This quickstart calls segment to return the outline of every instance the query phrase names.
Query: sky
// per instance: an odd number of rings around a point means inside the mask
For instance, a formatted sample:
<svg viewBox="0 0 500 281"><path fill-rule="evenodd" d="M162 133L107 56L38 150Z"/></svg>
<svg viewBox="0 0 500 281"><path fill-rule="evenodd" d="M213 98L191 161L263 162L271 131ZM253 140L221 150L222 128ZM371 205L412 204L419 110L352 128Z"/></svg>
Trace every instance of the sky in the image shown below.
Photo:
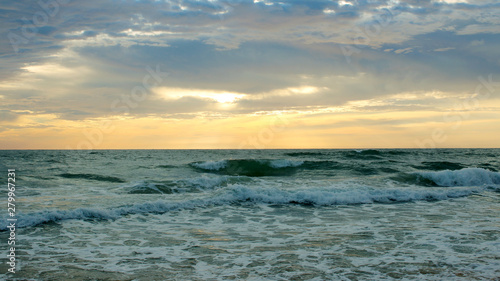
<svg viewBox="0 0 500 281"><path fill-rule="evenodd" d="M68 0L12 1L0 1L0 149L230 149L319 148L415 148L500 147L500 1L488 0L204 0L147 1L91 0L84 1Z"/></svg>

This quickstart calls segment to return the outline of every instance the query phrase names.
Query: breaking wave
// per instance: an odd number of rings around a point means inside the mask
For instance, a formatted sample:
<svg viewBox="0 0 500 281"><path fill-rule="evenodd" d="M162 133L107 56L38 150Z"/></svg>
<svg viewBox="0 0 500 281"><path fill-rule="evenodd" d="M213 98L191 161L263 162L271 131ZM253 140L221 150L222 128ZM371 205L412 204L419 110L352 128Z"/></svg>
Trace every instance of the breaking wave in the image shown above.
<svg viewBox="0 0 500 281"><path fill-rule="evenodd" d="M132 214L160 214L176 210L203 208L210 206L237 204L272 204L276 205L297 204L310 205L319 207L323 206L380 203L397 203L417 201L434 201L467 196L481 192L482 188L465 188L461 187L451 188L423 188L417 189L389 188L385 189L368 187L363 187L354 189L348 188L325 188L290 190L278 189L279 188L250 187L239 185L232 185L216 191L206 198L181 201L158 200L153 202L140 203L108 209L92 208L80 208L72 210L57 210L38 212L26 214L18 214L17 227L25 227L34 226L46 223L75 219L79 220L110 219L115 219ZM5 223L0 230L7 230Z"/></svg>
<svg viewBox="0 0 500 281"><path fill-rule="evenodd" d="M266 176L279 176L290 175L296 172L297 168L303 164L303 161L296 161L284 159L233 159L231 160L212 161L200 162L194 162L189 165L192 167L201 171L229 175L237 175L253 177Z"/></svg>
<svg viewBox="0 0 500 281"><path fill-rule="evenodd" d="M432 172L421 172L417 173L424 178L430 180L439 186L447 187L464 186L491 186L500 185L500 172L495 172L481 168L465 168L460 170L448 170Z"/></svg>

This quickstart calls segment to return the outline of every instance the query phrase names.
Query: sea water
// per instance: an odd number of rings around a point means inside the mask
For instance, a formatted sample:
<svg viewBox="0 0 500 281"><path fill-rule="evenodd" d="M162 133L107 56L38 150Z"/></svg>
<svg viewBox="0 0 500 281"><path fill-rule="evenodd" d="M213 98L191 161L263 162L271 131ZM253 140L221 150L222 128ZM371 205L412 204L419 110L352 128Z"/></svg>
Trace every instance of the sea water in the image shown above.
<svg viewBox="0 0 500 281"><path fill-rule="evenodd" d="M87 151L0 151L3 208L0 240L3 256L0 266L0 279L65 280L498 280L500 273L500 149L458 149L388 150L109 150ZM16 273L8 273L7 175L7 169L16 169Z"/></svg>

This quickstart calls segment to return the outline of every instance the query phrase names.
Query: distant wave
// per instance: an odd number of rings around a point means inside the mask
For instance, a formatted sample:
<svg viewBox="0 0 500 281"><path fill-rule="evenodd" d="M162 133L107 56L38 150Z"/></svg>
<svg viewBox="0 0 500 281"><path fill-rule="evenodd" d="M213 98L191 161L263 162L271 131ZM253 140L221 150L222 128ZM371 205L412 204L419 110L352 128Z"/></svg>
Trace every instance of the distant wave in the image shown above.
<svg viewBox="0 0 500 281"><path fill-rule="evenodd" d="M176 168L176 166L174 165L157 165L156 168L162 168L167 169Z"/></svg>
<svg viewBox="0 0 500 281"><path fill-rule="evenodd" d="M361 154L368 155L381 155L382 153L381 151L373 149L360 149L358 150L354 150L354 152ZM351 153L352 151L348 151L348 153Z"/></svg>
<svg viewBox="0 0 500 281"><path fill-rule="evenodd" d="M376 160L383 159L383 152L382 152L378 150L370 149L366 149L368 150L361 150L345 151L343 154L344 157L348 159L371 160Z"/></svg>
<svg viewBox="0 0 500 281"><path fill-rule="evenodd" d="M101 208L80 208L72 210L58 210L38 212L26 214L18 214L17 227L24 227L35 226L45 223L76 219L82 220L103 219L115 219L132 214L144 214L149 213L160 214L175 210L202 208L210 206L237 204L299 204L317 206L343 205L375 203L398 203L416 201L434 201L467 196L480 192L480 188L444 188L397 189L393 188L385 189L367 187L354 189L336 188L285 190L276 188L252 187L237 185L232 185L214 192L211 197L184 201L171 201L161 200L107 209ZM6 225L2 224L0 230L6 230Z"/></svg>
<svg viewBox="0 0 500 281"><path fill-rule="evenodd" d="M212 173L224 175L233 175L253 177L268 176L289 176L293 175L300 170L316 170L331 171L340 170L344 173L346 172L359 175L373 175L383 173L393 173L398 172L398 170L386 167L373 165L370 163L343 163L331 160L316 160L312 161L308 160L302 161L297 160L279 159L272 160L266 159L238 159L236 160L225 160L215 161L195 162L188 164L195 169L207 173Z"/></svg>
<svg viewBox="0 0 500 281"><path fill-rule="evenodd" d="M438 162L424 162L420 163L423 165L416 166L412 166L415 168L425 170L432 170L436 171L443 170L459 170L465 168L465 166L459 163L450 162L446 161L440 161Z"/></svg>
<svg viewBox="0 0 500 281"><path fill-rule="evenodd" d="M295 152L285 153L285 155L294 157L311 156L320 156L324 154L320 152L309 152L305 151L307 152Z"/></svg>
<svg viewBox="0 0 500 281"><path fill-rule="evenodd" d="M240 175L253 177L266 176L276 176L289 175L295 172L297 167L301 166L305 162L301 161L296 161L284 159L233 159L229 160L214 161L198 162L194 162L190 164L191 167L208 172L230 175Z"/></svg>
<svg viewBox="0 0 500 281"><path fill-rule="evenodd" d="M124 186L122 186L123 190L124 188L128 194L172 194L175 187L176 186L170 186L167 184L155 182L141 181L140 181Z"/></svg>
<svg viewBox="0 0 500 281"><path fill-rule="evenodd" d="M340 156L348 158L352 158L370 160L381 159L382 157L398 155L405 155L413 152L410 150L398 150L380 149L382 150L374 149L359 149L355 150L339 150L309 151L296 151L283 154L285 155L295 157L321 156Z"/></svg>
<svg viewBox="0 0 500 281"><path fill-rule="evenodd" d="M95 174L79 173L64 173L62 174L57 175L64 178L77 179L81 179L98 181L109 182L119 183L123 183L126 181L122 179L117 177L107 176Z"/></svg>
<svg viewBox="0 0 500 281"><path fill-rule="evenodd" d="M304 164L300 166L302 168L310 170L334 170L341 169L345 168L342 164L336 161L326 160L320 160L316 161L304 161Z"/></svg>
<svg viewBox="0 0 500 281"><path fill-rule="evenodd" d="M462 186L489 186L500 185L500 172L495 172L481 168L465 168L460 170L448 170L432 172L422 172L416 173L426 179L430 180L439 186L449 187Z"/></svg>

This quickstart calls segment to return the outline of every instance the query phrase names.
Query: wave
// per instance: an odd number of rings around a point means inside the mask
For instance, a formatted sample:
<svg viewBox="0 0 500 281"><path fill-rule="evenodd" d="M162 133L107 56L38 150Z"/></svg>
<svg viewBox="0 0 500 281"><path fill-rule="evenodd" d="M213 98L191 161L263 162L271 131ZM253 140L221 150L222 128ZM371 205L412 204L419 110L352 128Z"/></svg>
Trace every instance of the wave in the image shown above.
<svg viewBox="0 0 500 281"><path fill-rule="evenodd" d="M369 149L367 150L363 150L345 151L343 154L344 157L348 159L370 160L378 160L383 159L382 153L383 155L383 153L378 150Z"/></svg>
<svg viewBox="0 0 500 281"><path fill-rule="evenodd" d="M438 188L430 189L426 188L416 189L386 189L366 187L353 188L325 188L290 190L285 190L276 188L250 187L239 185L232 185L215 192L212 196L207 198L182 201L175 201L159 200L154 202L140 203L108 209L96 208L82 208L71 210L57 210L23 214L18 214L17 227L24 227L34 226L46 223L75 219L86 220L116 219L131 214L160 214L176 210L203 208L213 206L236 204L270 204L277 205L296 204L318 206L346 205L376 203L399 203L417 201L434 201L467 196L481 192L481 188L452 188L446 189ZM1 225L0 230L5 231L7 225Z"/></svg>
<svg viewBox="0 0 500 281"><path fill-rule="evenodd" d="M65 173L57 175L64 178L77 179L83 179L90 180L107 182L122 183L126 182L126 181L120 178L116 177L100 175L96 174L78 173Z"/></svg>
<svg viewBox="0 0 500 281"><path fill-rule="evenodd" d="M437 184L432 180L424 177L417 173L399 173L394 176L390 177L389 178L389 179L401 183L412 185L428 187L438 187L439 185Z"/></svg>
<svg viewBox="0 0 500 281"><path fill-rule="evenodd" d="M459 163L450 162L446 161L439 161L437 162L424 162L420 163L423 164L418 166L413 166L414 168L424 170L432 170L436 171L443 170L459 170L465 168L465 166Z"/></svg>
<svg viewBox="0 0 500 281"><path fill-rule="evenodd" d="M304 151L285 153L285 155L294 157L309 156L337 155L337 152L340 152L340 155L347 156L350 158L365 158L368 156L376 156L372 159L380 159L379 155L380 156L405 155L413 152L409 150L400 150L384 149L380 150L374 149L360 149L356 150L346 150L334 151L330 150L318 151Z"/></svg>
<svg viewBox="0 0 500 281"><path fill-rule="evenodd" d="M335 161L329 160L320 160L318 161L304 161L304 164L300 166L300 169L309 170L322 170L331 171L342 171L343 175L347 173L357 175L368 175L387 174L398 173L399 170L385 166L388 166L386 162L392 160L385 160L384 162L380 163L373 164L373 162L368 164L364 163L343 163Z"/></svg>
<svg viewBox="0 0 500 281"><path fill-rule="evenodd" d="M354 152L365 155L380 155L381 153L381 151L373 149L369 149L363 150L365 149L361 149L359 150L354 150ZM353 151L348 151L351 152Z"/></svg>
<svg viewBox="0 0 500 281"><path fill-rule="evenodd" d="M141 181L139 181L132 184L124 186L121 187L126 190L128 194L171 194L174 192L173 189L174 186L169 186L168 184L164 184L155 182Z"/></svg>
<svg viewBox="0 0 500 281"><path fill-rule="evenodd" d="M175 193L198 192L207 190L211 190L228 186L230 184L234 184L247 182L251 179L237 176L223 176L211 177L204 176L196 178L178 180L160 181L152 181L144 180L131 183L119 187L123 189L129 194L170 194Z"/></svg>
<svg viewBox="0 0 500 281"><path fill-rule="evenodd" d="M304 161L296 161L284 159L233 159L229 160L197 162L190 163L190 166L196 169L208 172L229 175L237 175L254 177L265 176L279 176L290 175L296 172L296 169L304 163Z"/></svg>
<svg viewBox="0 0 500 281"><path fill-rule="evenodd" d="M481 168L465 168L460 170L448 170L433 172L422 172L416 173L420 176L435 183L436 185L445 187L468 186L491 186L500 185L500 172L495 172Z"/></svg>
<svg viewBox="0 0 500 281"><path fill-rule="evenodd" d="M324 155L324 153L318 152L291 152L289 153L285 153L285 155L294 157L311 156L320 156Z"/></svg>
<svg viewBox="0 0 500 281"><path fill-rule="evenodd" d="M197 168L204 170L218 171L222 169L227 167L228 163L228 160L221 160L219 161L212 161L200 162L196 162L190 163L191 166Z"/></svg>
<svg viewBox="0 0 500 281"><path fill-rule="evenodd" d="M176 168L176 166L174 165L157 165L156 168L162 168L167 169Z"/></svg>
<svg viewBox="0 0 500 281"><path fill-rule="evenodd" d="M498 169L493 165L489 163L482 163L477 165L478 168L483 168L491 171L498 172Z"/></svg>
<svg viewBox="0 0 500 281"><path fill-rule="evenodd" d="M255 177L266 176L287 176L294 175L298 170L329 171L335 171L337 170L358 175L374 175L382 173L395 173L400 171L386 167L375 167L377 165L357 163L345 163L329 160L319 160L311 161L307 160L303 161L283 159L267 160L269 159L238 159L236 160L225 160L215 161L195 162L188 164L195 169L204 172L226 175L231 175Z"/></svg>

